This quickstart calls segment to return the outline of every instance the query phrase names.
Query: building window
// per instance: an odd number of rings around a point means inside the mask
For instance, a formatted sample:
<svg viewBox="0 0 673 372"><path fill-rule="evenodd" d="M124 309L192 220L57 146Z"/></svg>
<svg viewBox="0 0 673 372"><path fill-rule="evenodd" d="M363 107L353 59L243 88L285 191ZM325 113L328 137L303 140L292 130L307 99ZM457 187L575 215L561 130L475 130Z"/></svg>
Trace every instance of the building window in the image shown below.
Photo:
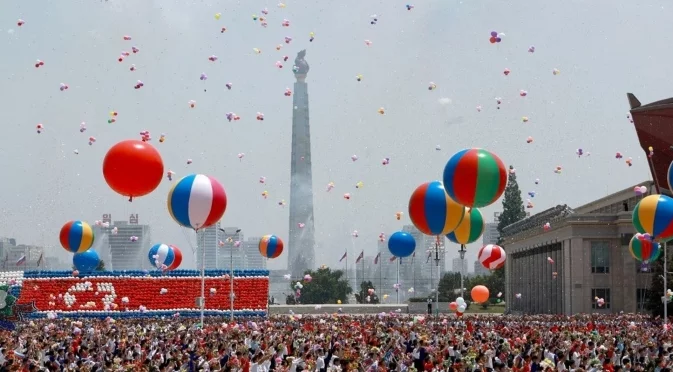
<svg viewBox="0 0 673 372"><path fill-rule="evenodd" d="M591 241L591 272L597 274L608 274L610 271L610 249L609 242L605 241Z"/></svg>
<svg viewBox="0 0 673 372"><path fill-rule="evenodd" d="M633 238L634 234L627 233L625 234L621 234L621 245L624 246L629 246L631 239Z"/></svg>
<svg viewBox="0 0 673 372"><path fill-rule="evenodd" d="M592 309L610 309L610 288L595 288L591 290L591 295ZM598 306L597 298L605 300L602 306Z"/></svg>
<svg viewBox="0 0 673 372"><path fill-rule="evenodd" d="M636 308L638 312L645 311L647 303L648 297L648 289L646 288L637 288L636 295Z"/></svg>

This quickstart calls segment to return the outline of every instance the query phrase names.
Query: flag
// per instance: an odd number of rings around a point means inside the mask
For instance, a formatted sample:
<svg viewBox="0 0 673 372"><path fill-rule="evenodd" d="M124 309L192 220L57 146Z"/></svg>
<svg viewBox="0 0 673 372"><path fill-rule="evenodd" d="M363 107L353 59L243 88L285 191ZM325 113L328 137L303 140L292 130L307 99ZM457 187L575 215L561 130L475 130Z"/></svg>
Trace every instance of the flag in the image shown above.
<svg viewBox="0 0 673 372"><path fill-rule="evenodd" d="M355 263L357 264L358 263L364 258L364 251L362 251L360 255L357 258Z"/></svg>
<svg viewBox="0 0 673 372"><path fill-rule="evenodd" d="M390 262L392 262L396 260L398 258L395 256L393 256L390 258Z"/></svg>
<svg viewBox="0 0 673 372"><path fill-rule="evenodd" d="M374 260L374 264L378 264L378 261L381 255L380 251L375 258Z"/></svg>
<svg viewBox="0 0 673 372"><path fill-rule="evenodd" d="M18 266L26 262L26 256L24 255L20 257L16 262L16 266Z"/></svg>
<svg viewBox="0 0 673 372"><path fill-rule="evenodd" d="M37 266L40 267L43 261L43 254L42 252L37 261Z"/></svg>
<svg viewBox="0 0 673 372"><path fill-rule="evenodd" d="M345 259L346 259L347 255L347 252L345 252L341 259L338 261L341 262Z"/></svg>

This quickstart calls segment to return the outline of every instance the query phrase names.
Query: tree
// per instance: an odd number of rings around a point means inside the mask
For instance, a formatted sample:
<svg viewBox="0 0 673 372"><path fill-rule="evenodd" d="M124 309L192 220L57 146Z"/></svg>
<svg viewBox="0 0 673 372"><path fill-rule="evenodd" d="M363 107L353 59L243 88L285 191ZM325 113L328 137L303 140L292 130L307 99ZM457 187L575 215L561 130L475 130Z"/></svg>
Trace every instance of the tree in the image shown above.
<svg viewBox="0 0 673 372"><path fill-rule="evenodd" d="M439 297L439 302L452 302L459 296L460 286L460 272L448 272L441 278L438 285ZM468 283L465 280L464 284Z"/></svg>
<svg viewBox="0 0 673 372"><path fill-rule="evenodd" d="M652 276L650 290L646 293L645 308L650 311L653 316L663 316L663 305L662 298L664 295L663 271L663 256L650 265L650 269ZM673 303L669 302L667 306L668 307L667 312L669 316L673 316ZM669 257L668 264L668 268L672 267L673 260ZM637 304L637 308L640 308L640 304Z"/></svg>
<svg viewBox="0 0 673 372"><path fill-rule="evenodd" d="M332 271L329 267L322 267L316 271L308 270L303 273L310 275L312 279L310 282L305 281L301 281L302 286L300 295L297 299L294 295L288 295L286 299L286 304L293 304L297 303L308 304L335 304L339 301L344 304L348 303L348 297L352 292L350 285L344 277L344 272L341 270ZM296 293L296 287L297 280L290 281L290 286L292 293Z"/></svg>
<svg viewBox="0 0 673 372"><path fill-rule="evenodd" d="M504 196L502 204L503 210L499 218L497 229L501 236L504 228L525 218L526 214L520 190L517 181L515 173L510 173L508 179L507 185L504 192ZM513 171L514 167L510 165L509 169ZM498 243L502 243L502 238L500 238Z"/></svg>
<svg viewBox="0 0 673 372"><path fill-rule="evenodd" d="M503 245L503 231L505 227L522 220L526 218L526 214L520 189L519 188L515 172L510 172L502 203L503 210L499 217L497 229L499 233L498 245ZM486 285L492 295L502 291L504 297L505 287L505 268L497 270L490 276L489 285ZM508 169L511 171L515 169L511 164Z"/></svg>
<svg viewBox="0 0 673 372"><path fill-rule="evenodd" d="M371 281L362 281L361 284L360 291L354 295L358 304L378 304L380 300L378 296L375 291L372 295L369 295L369 289L376 289ZM367 299L369 296L369 302Z"/></svg>

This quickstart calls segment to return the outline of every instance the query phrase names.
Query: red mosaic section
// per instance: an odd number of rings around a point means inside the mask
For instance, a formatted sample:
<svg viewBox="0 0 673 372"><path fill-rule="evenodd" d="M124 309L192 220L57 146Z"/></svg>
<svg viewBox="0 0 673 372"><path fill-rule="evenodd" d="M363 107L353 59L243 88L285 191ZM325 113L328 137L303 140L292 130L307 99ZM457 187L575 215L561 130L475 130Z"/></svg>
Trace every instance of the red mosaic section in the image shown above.
<svg viewBox="0 0 673 372"><path fill-rule="evenodd" d="M48 280L32 279L24 279L18 303L34 302L39 311L51 311L104 310L103 297L110 292L99 290L97 283L111 283L116 295L113 303L118 306L109 310L138 310L141 305L150 310L160 310L196 308L195 299L201 295L201 278L105 278L87 277L85 278L52 278ZM254 309L267 309L269 285L268 278L234 278L234 310ZM205 278L206 310L229 310L230 306L229 294L230 279L221 278ZM92 282L91 290L83 291L69 291L76 283ZM76 299L72 306L68 307L64 300L67 293L74 295ZM95 307L81 308L89 302L95 302ZM122 297L128 297L129 303L122 304ZM167 292L162 295L161 290L165 288ZM211 288L215 288L215 293L211 293Z"/></svg>

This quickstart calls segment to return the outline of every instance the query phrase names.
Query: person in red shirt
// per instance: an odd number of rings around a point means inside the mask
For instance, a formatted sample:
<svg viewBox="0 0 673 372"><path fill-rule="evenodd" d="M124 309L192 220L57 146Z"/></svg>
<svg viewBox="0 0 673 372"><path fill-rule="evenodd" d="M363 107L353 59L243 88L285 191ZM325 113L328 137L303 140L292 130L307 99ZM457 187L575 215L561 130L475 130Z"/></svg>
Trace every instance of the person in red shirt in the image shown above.
<svg viewBox="0 0 673 372"><path fill-rule="evenodd" d="M603 371L608 372L614 372L614 367L611 362L610 359L605 359L603 366Z"/></svg>

